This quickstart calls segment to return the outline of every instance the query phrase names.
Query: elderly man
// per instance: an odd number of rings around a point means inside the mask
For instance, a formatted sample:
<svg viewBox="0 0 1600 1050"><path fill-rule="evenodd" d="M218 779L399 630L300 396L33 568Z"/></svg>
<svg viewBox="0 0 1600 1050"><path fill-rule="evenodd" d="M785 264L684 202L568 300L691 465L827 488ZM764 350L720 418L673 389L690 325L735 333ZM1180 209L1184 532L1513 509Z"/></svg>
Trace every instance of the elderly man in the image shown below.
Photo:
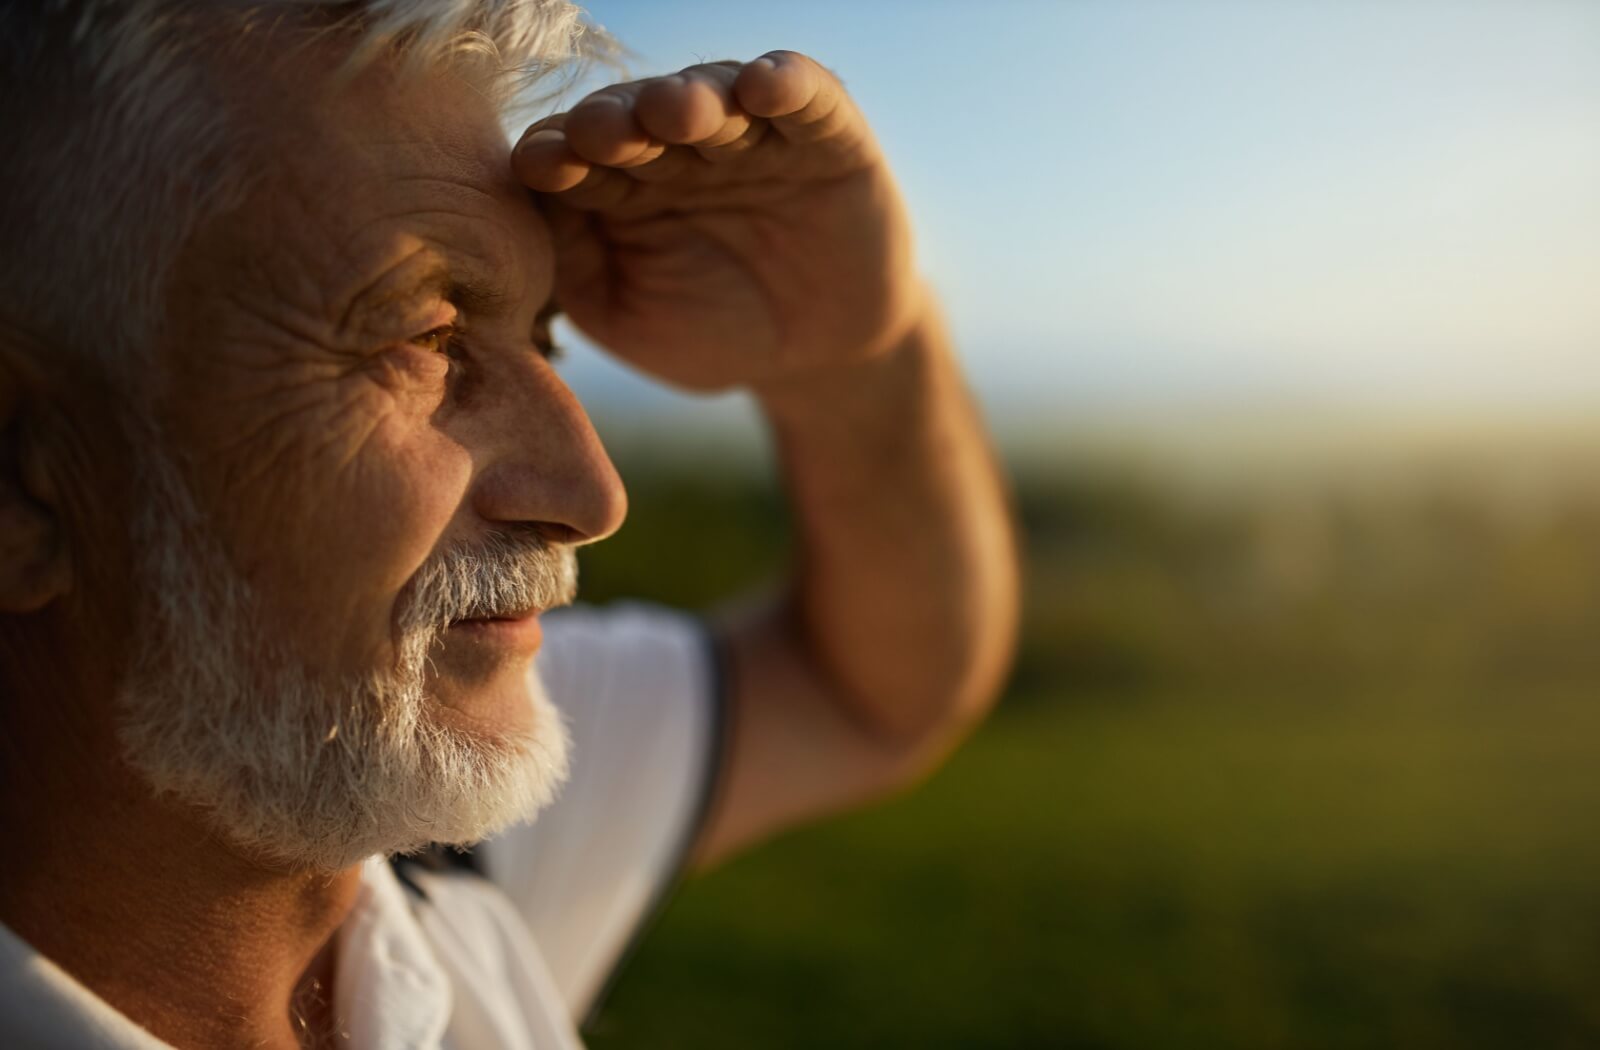
<svg viewBox="0 0 1600 1050"><path fill-rule="evenodd" d="M499 120L517 89L598 38L564 0L31 0L0 11L5 127L0 345L3 742L0 1045L64 1047L576 1047L575 1026L682 854L703 866L784 826L883 794L931 767L991 704L1010 655L1018 585L1002 488L911 251L904 208L876 143L837 80L812 60L786 51L609 88L531 126L512 150ZM620 527L624 492L582 410L551 368L547 326L556 304L601 345L648 373L688 389L748 388L772 424L797 518L797 570L782 599L704 628L690 616L642 606L539 614L574 597L574 550ZM468 864L394 864L401 854L479 843Z"/></svg>

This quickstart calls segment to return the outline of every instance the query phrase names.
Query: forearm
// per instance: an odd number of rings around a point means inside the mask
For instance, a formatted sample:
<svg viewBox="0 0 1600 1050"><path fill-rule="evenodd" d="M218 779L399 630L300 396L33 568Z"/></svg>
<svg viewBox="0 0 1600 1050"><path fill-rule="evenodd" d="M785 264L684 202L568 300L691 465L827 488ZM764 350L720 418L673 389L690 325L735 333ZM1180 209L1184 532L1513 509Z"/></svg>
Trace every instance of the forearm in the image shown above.
<svg viewBox="0 0 1600 1050"><path fill-rule="evenodd" d="M1010 661L1016 629L1019 583L1014 531L1004 482L952 353L942 320L932 308L896 350L845 370L816 374L757 392L774 431L795 516L798 545L785 625L850 713L876 734L894 741L919 739L933 729L967 725L991 704Z"/></svg>

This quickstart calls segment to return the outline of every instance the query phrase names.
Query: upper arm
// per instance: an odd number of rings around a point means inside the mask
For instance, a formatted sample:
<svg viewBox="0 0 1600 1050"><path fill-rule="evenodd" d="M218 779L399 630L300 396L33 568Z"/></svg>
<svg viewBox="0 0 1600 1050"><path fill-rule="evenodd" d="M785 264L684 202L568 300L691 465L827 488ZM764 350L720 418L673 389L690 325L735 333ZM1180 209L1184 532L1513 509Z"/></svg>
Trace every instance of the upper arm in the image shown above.
<svg viewBox="0 0 1600 1050"><path fill-rule="evenodd" d="M776 610L731 623L717 633L715 653L705 624L694 616L655 607L623 605L606 609L565 609L546 617L546 641L537 669L572 735L571 776L557 799L532 825L513 829L482 846L485 868L524 917L569 1007L577 1017L590 1012L638 931L691 857L698 865L713 862L786 826L862 803L890 791L930 767L952 746L961 729L943 724L913 738L888 739L855 717L805 648L791 622Z"/></svg>
<svg viewBox="0 0 1600 1050"><path fill-rule="evenodd" d="M905 786L938 764L963 734L968 725L945 720L911 736L890 737L852 713L852 706L803 643L803 636L782 609L770 609L719 629L719 648L727 694L727 742L713 802L692 853L695 866L706 867L786 827L863 804Z"/></svg>

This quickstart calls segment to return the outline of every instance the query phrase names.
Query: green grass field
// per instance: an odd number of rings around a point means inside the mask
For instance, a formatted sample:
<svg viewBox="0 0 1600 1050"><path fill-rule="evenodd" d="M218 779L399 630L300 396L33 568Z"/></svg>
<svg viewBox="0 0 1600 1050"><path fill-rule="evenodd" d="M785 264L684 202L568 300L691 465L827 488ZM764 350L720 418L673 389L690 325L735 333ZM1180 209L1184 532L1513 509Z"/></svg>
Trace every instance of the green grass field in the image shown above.
<svg viewBox="0 0 1600 1050"><path fill-rule="evenodd" d="M1160 488L1079 477L1025 479L1019 494L1032 553L1027 631L1014 687L994 719L928 784L883 806L788 836L684 886L634 959L589 1037L592 1047L1572 1047L1600 1045L1600 832L1600 673L1600 509L1575 493L1530 513L1459 488L1394 497L1270 495L1197 503ZM782 557L781 514L769 489L653 468L635 487L635 525L586 564L591 594L640 593L697 605L736 582L771 572ZM699 551L723 551L716 580L685 575Z"/></svg>

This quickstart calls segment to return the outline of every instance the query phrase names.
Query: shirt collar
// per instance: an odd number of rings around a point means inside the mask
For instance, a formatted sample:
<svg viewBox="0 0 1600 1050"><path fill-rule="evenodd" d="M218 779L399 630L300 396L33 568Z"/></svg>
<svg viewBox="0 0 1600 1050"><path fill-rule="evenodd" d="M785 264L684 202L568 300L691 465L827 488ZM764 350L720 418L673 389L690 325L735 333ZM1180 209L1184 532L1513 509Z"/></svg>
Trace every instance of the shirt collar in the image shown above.
<svg viewBox="0 0 1600 1050"><path fill-rule="evenodd" d="M436 958L397 878L384 858L374 856L363 864L356 902L337 935L336 1001L338 1014L353 1047L431 1047L439 1045L449 1022L453 1001L449 979ZM0 1027L10 1044L49 1050L168 1050L172 1049L112 1007L0 923Z"/></svg>
<svg viewBox="0 0 1600 1050"><path fill-rule="evenodd" d="M452 1006L451 986L411 908L407 894L384 857L370 857L363 865L361 886L354 905L338 935L336 994L337 1010L353 1047L434 1046L440 1042L449 1022Z"/></svg>

